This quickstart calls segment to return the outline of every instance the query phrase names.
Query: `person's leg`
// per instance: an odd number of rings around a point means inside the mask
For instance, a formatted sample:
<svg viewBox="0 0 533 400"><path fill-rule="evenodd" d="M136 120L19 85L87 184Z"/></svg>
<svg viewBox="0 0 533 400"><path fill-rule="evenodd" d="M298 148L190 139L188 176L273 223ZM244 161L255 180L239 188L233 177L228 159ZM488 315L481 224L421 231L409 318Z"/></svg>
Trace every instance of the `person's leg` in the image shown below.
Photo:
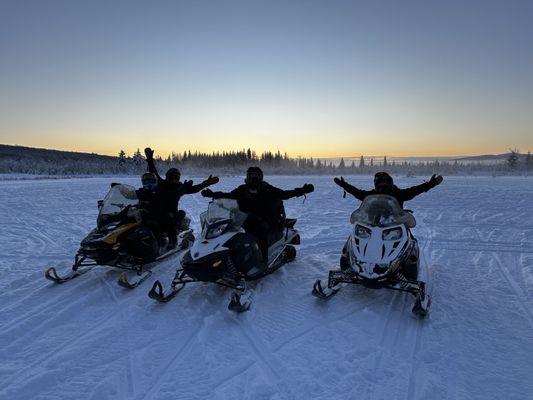
<svg viewBox="0 0 533 400"><path fill-rule="evenodd" d="M177 244L177 232L176 217L175 213L168 213L163 216L163 222L162 220L164 232L168 235L169 241L169 247L174 248Z"/></svg>
<svg viewBox="0 0 533 400"><path fill-rule="evenodd" d="M143 223L147 228L151 230L153 234L159 245L160 246L162 246L162 234L161 227L157 220L149 217L146 217L143 221Z"/></svg>
<svg viewBox="0 0 533 400"><path fill-rule="evenodd" d="M268 262L268 235L270 231L270 227L268 223L260 217L249 215L243 226L246 232L250 234L255 236L260 250L262 255L262 261Z"/></svg>

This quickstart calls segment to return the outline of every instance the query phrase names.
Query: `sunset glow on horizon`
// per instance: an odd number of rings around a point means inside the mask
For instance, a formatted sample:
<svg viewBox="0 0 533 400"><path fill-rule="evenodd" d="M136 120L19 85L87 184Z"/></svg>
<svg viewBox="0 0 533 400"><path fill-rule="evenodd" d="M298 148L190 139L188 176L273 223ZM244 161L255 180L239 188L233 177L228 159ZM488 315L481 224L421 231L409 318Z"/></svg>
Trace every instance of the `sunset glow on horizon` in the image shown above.
<svg viewBox="0 0 533 400"><path fill-rule="evenodd" d="M533 4L526 1L478 1L467 2L413 1L407 3L362 1L162 2L156 6L138 2L82 2L52 1L3 4L0 24L0 143L114 155L122 148L131 155L137 148L152 147L162 156L186 150L208 152L251 148L259 153L266 150L286 152L293 157L356 157L361 155L414 156L460 156L504 153L510 148L533 150Z"/></svg>

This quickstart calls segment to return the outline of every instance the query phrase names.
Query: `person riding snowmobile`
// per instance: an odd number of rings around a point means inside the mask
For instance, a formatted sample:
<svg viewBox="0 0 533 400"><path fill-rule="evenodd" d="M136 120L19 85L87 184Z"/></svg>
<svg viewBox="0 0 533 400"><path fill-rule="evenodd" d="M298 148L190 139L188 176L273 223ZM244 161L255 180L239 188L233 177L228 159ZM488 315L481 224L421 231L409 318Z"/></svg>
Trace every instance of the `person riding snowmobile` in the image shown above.
<svg viewBox="0 0 533 400"><path fill-rule="evenodd" d="M314 191L314 186L310 184L305 184L300 188L296 188L292 190L284 190L273 186L263 180L263 171L258 167L250 167L247 171L245 183L228 193L222 192L214 192L209 189L202 190L202 196L215 199L224 198L237 200L240 210L248 214L248 216L243 226L246 232L256 237L262 256L264 262L268 262L268 249L269 245L268 240L269 236L283 230L285 219L285 212L283 204L283 200L301 196Z"/></svg>
<svg viewBox="0 0 533 400"><path fill-rule="evenodd" d="M192 180L180 181L181 176L180 171L176 168L171 168L166 172L164 180L158 173L153 157L154 151L150 148L146 148L145 153L149 172L154 174L157 180L157 188L156 192L160 209L160 223L163 231L167 233L169 237L171 247L175 246L177 242L177 226L181 224L184 219L186 214L183 210L178 210L178 205L180 198L184 195L197 193L211 185L216 184L220 179L211 175L200 184L194 185Z"/></svg>
<svg viewBox="0 0 533 400"><path fill-rule="evenodd" d="M340 178L336 177L334 178L334 182L345 190L345 192L349 193L362 202L367 196L378 194L388 195L394 197L402 208L405 201L408 201L421 194L428 191L443 182L443 177L439 175L438 176L434 174L429 181L412 187L401 189L395 185L392 177L387 172L377 172L374 177L374 190L362 190L355 187L346 182L342 176Z"/></svg>
<svg viewBox="0 0 533 400"><path fill-rule="evenodd" d="M136 190L136 194L139 201L139 206L141 213L141 222L153 232L159 244L162 245L161 213L162 206L160 201L160 197L157 192L158 187L158 183L156 175L150 172L146 172L141 176L142 187Z"/></svg>

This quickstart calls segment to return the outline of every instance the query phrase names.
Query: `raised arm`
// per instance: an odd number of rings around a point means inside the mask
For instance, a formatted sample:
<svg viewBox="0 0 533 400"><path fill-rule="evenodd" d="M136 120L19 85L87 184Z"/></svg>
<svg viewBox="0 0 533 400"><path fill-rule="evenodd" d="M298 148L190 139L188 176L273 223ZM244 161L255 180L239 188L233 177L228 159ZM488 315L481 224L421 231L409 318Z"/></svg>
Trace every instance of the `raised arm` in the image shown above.
<svg viewBox="0 0 533 400"><path fill-rule="evenodd" d="M291 190L285 190L271 186L269 189L270 193L272 193L273 197L280 200L287 200L294 197L297 197L313 192L315 187L311 184L304 184L302 187Z"/></svg>
<svg viewBox="0 0 533 400"><path fill-rule="evenodd" d="M185 181L184 184L184 194L192 194L197 193L210 186L219 182L219 178L218 177L214 177L211 175L201 183L196 185L194 185L192 181Z"/></svg>
<svg viewBox="0 0 533 400"><path fill-rule="evenodd" d="M438 176L434 174L429 181L418 185L403 189L400 191L401 195L403 201L408 201L421 194L428 191L438 185L442 183L444 177Z"/></svg>
<svg viewBox="0 0 533 400"><path fill-rule="evenodd" d="M242 197L241 192L238 187L237 188L230 192L214 192L210 189L206 189L202 190L201 195L204 197L206 197L214 199L231 199L238 200Z"/></svg>
<svg viewBox="0 0 533 400"><path fill-rule="evenodd" d="M348 193L352 195L356 198L361 201L363 201L366 196L370 194L370 192L368 191L362 190L355 187L346 182L342 176L339 178L335 177L334 182L342 188Z"/></svg>
<svg viewBox="0 0 533 400"><path fill-rule="evenodd" d="M144 152L145 152L146 159L148 166L148 172L154 173L157 176L158 180L162 180L156 168L155 163L153 158L154 150L148 147L149 148L145 148Z"/></svg>

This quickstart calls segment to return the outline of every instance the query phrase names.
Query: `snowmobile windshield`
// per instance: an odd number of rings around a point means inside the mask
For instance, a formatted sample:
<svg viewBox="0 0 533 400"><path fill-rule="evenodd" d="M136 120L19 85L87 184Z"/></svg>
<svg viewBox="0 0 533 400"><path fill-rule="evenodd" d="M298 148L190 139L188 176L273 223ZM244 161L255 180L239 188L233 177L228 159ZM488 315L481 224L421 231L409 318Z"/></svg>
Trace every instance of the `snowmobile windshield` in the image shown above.
<svg viewBox="0 0 533 400"><path fill-rule="evenodd" d="M395 198L387 195L373 195L365 198L364 200L358 209L352 213L350 220L352 224L359 222L368 225L382 227L386 227L394 225L404 225L408 228L414 228L416 225L416 221L413 215L402 209Z"/></svg>
<svg viewBox="0 0 533 400"><path fill-rule="evenodd" d="M203 227L205 223L212 225L224 221L226 221L235 227L240 227L244 222L247 216L245 213L241 212L236 201L231 199L216 199L210 203L207 211L201 215L201 222Z"/></svg>
<svg viewBox="0 0 533 400"><path fill-rule="evenodd" d="M138 205L138 200L135 188L129 185L119 184L113 186L106 195L100 208L97 222L98 228L110 222L117 215L128 206Z"/></svg>

